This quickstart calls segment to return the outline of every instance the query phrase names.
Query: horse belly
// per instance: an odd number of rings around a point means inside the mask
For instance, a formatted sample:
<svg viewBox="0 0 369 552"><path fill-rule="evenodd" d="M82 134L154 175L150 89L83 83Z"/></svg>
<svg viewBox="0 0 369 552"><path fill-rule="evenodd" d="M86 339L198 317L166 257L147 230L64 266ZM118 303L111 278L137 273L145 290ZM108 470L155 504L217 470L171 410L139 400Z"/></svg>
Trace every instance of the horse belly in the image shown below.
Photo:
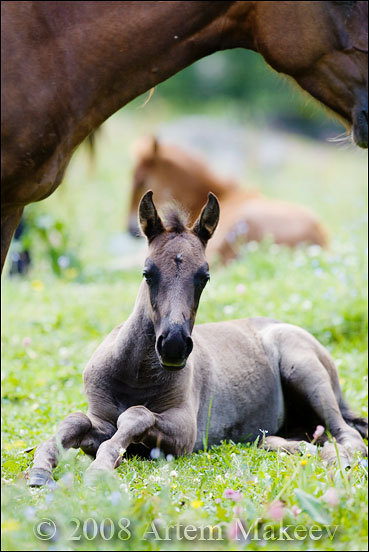
<svg viewBox="0 0 369 552"><path fill-rule="evenodd" d="M279 391L273 390L272 394L262 395L256 398L250 395L244 400L225 401L225 396L213 397L209 425L208 418L204 416L198 420L198 429L195 450L203 448L205 441L209 446L219 444L223 440L231 440L235 442L252 442L259 437L276 434L282 425L284 418L284 410L283 395Z"/></svg>
<svg viewBox="0 0 369 552"><path fill-rule="evenodd" d="M200 396L197 420L198 427L195 450L203 448L205 442L208 446L218 444L223 440L231 440L235 442L251 442L266 435L276 434L283 424L285 411L282 388L278 366L274 366L266 356L263 348L254 348L252 356L248 348L234 347L232 354L227 350L226 363L222 362L222 357L218 358L216 364L211 363L206 371L206 383Z"/></svg>

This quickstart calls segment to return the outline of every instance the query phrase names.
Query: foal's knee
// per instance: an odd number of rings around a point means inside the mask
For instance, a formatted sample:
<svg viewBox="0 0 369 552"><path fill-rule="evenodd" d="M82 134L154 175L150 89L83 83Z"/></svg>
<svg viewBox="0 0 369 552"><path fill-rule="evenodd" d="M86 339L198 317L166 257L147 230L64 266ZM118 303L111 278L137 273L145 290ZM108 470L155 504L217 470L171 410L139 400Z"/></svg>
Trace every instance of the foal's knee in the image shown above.
<svg viewBox="0 0 369 552"><path fill-rule="evenodd" d="M146 425L153 425L155 422L155 417L153 413L148 409L144 406L139 405L135 406L129 408L125 411L118 417L117 424L118 430L122 423L127 423L128 420L133 420L137 422L141 422Z"/></svg>
<svg viewBox="0 0 369 552"><path fill-rule="evenodd" d="M75 447L77 445L76 440L82 439L85 434L91 429L92 425L91 421L84 413L80 412L76 412L69 415L60 423L56 436L60 441L63 448Z"/></svg>
<svg viewBox="0 0 369 552"><path fill-rule="evenodd" d="M133 442L139 442L139 441L144 433L154 426L155 422L155 417L153 413L144 406L138 405L140 406L134 406L129 408L120 415L117 421L117 426L118 430L126 430L132 436Z"/></svg>
<svg viewBox="0 0 369 552"><path fill-rule="evenodd" d="M29 486L42 486L52 481L52 469L56 467L60 453L69 448L78 448L83 437L90 429L92 424L88 417L81 412L76 412L68 416L60 423L56 434L49 439L38 446L35 452L33 468L30 470Z"/></svg>

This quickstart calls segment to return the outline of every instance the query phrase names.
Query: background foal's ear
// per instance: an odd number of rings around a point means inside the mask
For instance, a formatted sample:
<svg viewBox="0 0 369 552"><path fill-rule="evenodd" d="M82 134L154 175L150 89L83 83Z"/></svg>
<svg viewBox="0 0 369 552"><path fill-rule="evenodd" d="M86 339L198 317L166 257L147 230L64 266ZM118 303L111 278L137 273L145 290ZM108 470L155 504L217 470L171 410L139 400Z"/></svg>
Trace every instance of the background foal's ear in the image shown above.
<svg viewBox="0 0 369 552"><path fill-rule="evenodd" d="M143 197L140 202L138 211L139 213L139 220L142 231L146 236L148 238L149 242L165 230L152 199L153 193L150 189Z"/></svg>
<svg viewBox="0 0 369 552"><path fill-rule="evenodd" d="M206 245L207 241L211 238L218 224L220 211L218 199L211 191L208 195L208 200L199 217L193 226L192 231L199 237L202 242Z"/></svg>

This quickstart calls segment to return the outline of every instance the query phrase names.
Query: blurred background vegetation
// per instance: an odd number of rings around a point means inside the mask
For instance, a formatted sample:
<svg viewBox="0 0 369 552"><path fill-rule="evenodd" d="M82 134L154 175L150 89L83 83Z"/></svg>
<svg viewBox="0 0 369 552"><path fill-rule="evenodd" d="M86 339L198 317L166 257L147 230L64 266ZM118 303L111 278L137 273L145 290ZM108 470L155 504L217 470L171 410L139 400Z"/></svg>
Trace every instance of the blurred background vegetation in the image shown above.
<svg viewBox="0 0 369 552"><path fill-rule="evenodd" d="M61 187L48 200L27 207L25 214L26 229L18 242L13 242L12 255L17 259L21 250L32 249L32 264L41 262L44 270L50 266L55 275L82 273L84 255L94 231L91 227L104 213L108 213L109 220L104 220L104 227L117 234L125 228L123 217L128 199L133 161L131 152L133 143L143 134L159 134L164 124L174 125L178 136L188 127L194 138L199 128L212 139L208 159L216 170L224 158L227 169L246 184L257 187L269 195L304 202L316 209L312 186L320 187L319 178L316 183L303 184L304 177L295 165L295 178L302 183L286 190L278 188L278 169L288 166L288 157L296 151L307 137L323 143L343 132L342 126L329 115L326 109L314 101L287 77L278 74L269 68L259 54L249 51L238 49L216 53L199 61L158 86L147 103L148 93L138 98L115 115L95 134L93 151L84 145L78 149ZM96 263L104 257L107 245L100 242L104 237L104 229L95 238L100 244L100 249L94 249ZM108 189L106 181L116 170L118 176ZM186 127L175 127L178 120L188 122ZM126 240L126 253L130 253L134 247ZM303 139L295 140L294 135L300 135ZM70 191L76 185L78 190Z"/></svg>
<svg viewBox="0 0 369 552"><path fill-rule="evenodd" d="M285 130L289 130L319 139L323 139L343 131L342 127L332 119L327 118L327 110L311 100L306 93L299 90L289 77L280 75L270 68L259 54L241 49L235 49L216 53L199 61L160 85L158 92L162 101L171 103L184 112L202 111L204 103L210 101L216 103L223 108L231 103L235 111L248 123L266 125Z"/></svg>

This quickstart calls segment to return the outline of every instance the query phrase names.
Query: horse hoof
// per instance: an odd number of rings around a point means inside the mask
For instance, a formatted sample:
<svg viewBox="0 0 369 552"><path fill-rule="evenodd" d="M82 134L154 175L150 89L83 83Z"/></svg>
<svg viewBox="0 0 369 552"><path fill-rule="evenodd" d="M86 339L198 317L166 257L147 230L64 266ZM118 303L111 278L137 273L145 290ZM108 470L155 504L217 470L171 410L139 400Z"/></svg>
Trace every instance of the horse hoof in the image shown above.
<svg viewBox="0 0 369 552"><path fill-rule="evenodd" d="M56 485L52 477L51 473L47 470L40 468L33 468L30 472L28 483L28 486L33 487L40 487L45 485L54 486Z"/></svg>
<svg viewBox="0 0 369 552"><path fill-rule="evenodd" d="M313 444L308 442L302 442L299 444L298 451L301 454L309 453L308 454L314 455L317 453L317 449L316 445Z"/></svg>
<svg viewBox="0 0 369 552"><path fill-rule="evenodd" d="M333 466L339 466L343 469L348 470L351 466L351 457L347 450L340 444L336 444L336 447L334 444L327 441L322 448L320 452L322 458L324 462L328 467Z"/></svg>
<svg viewBox="0 0 369 552"><path fill-rule="evenodd" d="M351 467L351 462L345 457L340 456L338 459L337 455L335 456L331 456L323 458L323 460L324 464L328 467L336 467L336 468L340 466L342 469L349 470Z"/></svg>

